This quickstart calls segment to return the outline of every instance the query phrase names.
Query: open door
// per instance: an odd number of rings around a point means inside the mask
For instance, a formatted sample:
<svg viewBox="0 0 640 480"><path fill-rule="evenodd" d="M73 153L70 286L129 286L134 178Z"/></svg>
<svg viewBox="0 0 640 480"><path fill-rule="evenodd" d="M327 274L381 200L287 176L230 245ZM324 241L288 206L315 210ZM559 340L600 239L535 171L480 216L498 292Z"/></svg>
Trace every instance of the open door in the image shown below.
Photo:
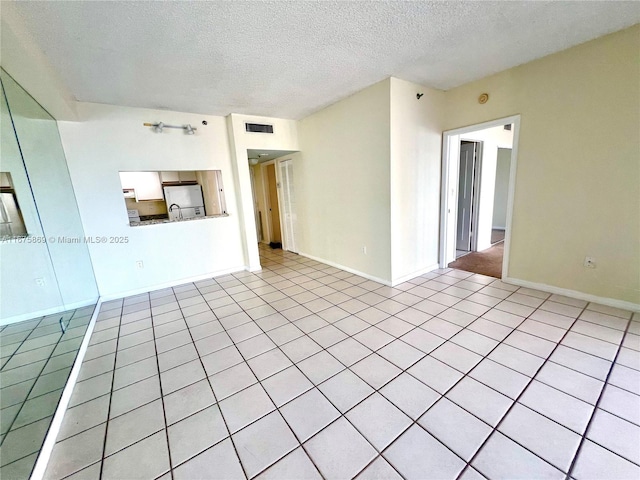
<svg viewBox="0 0 640 480"><path fill-rule="evenodd" d="M474 185L476 158L476 145L474 142L462 141L460 147L460 159L459 170L458 193L456 250L466 252L471 251L471 242L473 226L473 209Z"/></svg>
<svg viewBox="0 0 640 480"><path fill-rule="evenodd" d="M269 216L270 224L270 235L269 242L272 244L282 244L280 217L280 210L279 205L277 183L275 166L272 162L271 164L266 165L266 177L267 183Z"/></svg>

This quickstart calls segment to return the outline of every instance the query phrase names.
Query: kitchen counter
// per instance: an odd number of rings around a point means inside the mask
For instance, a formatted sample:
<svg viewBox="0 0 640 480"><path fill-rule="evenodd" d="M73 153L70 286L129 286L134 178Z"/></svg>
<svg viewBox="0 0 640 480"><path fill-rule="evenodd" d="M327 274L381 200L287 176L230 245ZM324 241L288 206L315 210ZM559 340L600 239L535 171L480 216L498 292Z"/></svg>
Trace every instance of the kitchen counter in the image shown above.
<svg viewBox="0 0 640 480"><path fill-rule="evenodd" d="M202 217L195 217L186 219L178 220L169 220L168 218L147 220L138 222L130 222L129 226L136 227L141 226L162 224L171 223L178 223L194 221L209 219L214 218L227 217L230 215L226 214L209 215Z"/></svg>

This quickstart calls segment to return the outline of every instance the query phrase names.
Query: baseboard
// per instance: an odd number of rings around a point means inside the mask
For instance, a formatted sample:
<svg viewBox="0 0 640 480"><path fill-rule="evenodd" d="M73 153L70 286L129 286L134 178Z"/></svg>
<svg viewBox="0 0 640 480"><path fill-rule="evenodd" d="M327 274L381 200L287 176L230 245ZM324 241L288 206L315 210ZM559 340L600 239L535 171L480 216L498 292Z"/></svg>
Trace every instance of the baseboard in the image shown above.
<svg viewBox="0 0 640 480"><path fill-rule="evenodd" d="M435 263L427 267L412 273L393 280L391 286L395 286L410 280L426 273L428 273L439 268L439 264Z"/></svg>
<svg viewBox="0 0 640 480"><path fill-rule="evenodd" d="M61 397L34 467L30 480L42 480L46 471L47 466L59 432L75 386L95 325L103 299L98 299L97 303L81 344Z"/></svg>
<svg viewBox="0 0 640 480"><path fill-rule="evenodd" d="M492 227L492 230L506 231L506 228L504 227Z"/></svg>
<svg viewBox="0 0 640 480"><path fill-rule="evenodd" d="M95 304L98 300L98 298L94 298L89 300L84 300L79 302L68 304L28 313L0 319L0 324L2 326L35 318L54 314L76 309Z"/></svg>
<svg viewBox="0 0 640 480"><path fill-rule="evenodd" d="M100 297L102 301L107 301L131 296L149 292L156 290L173 287L188 283L192 283L213 278L215 277L248 270L246 265L234 267L193 277L184 278L159 284L156 284L135 289L117 292L110 294L103 295Z"/></svg>
<svg viewBox="0 0 640 480"><path fill-rule="evenodd" d="M502 278L503 282L523 287L535 289L549 293L561 295L577 299L600 304L634 312L640 312L640 304L620 300L606 297L602 297L578 291L563 288L534 282L508 277Z"/></svg>
<svg viewBox="0 0 640 480"><path fill-rule="evenodd" d="M334 262L301 252L298 252L298 255L320 262L328 265L360 276L387 286L391 286L391 282L365 273L357 270Z"/></svg>
<svg viewBox="0 0 640 480"><path fill-rule="evenodd" d="M248 265L250 266L245 266L245 268L244 269L249 272L255 272L263 270L261 265L255 266Z"/></svg>

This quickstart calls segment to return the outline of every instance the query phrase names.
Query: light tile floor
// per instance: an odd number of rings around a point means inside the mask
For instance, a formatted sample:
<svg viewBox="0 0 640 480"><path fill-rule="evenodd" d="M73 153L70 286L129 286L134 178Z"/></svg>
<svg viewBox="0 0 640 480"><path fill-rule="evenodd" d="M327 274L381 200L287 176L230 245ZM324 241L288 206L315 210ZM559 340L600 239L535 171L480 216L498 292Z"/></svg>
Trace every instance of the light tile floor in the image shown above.
<svg viewBox="0 0 640 480"><path fill-rule="evenodd" d="M27 479L31 473L55 412L95 306L91 306L2 326L0 332L0 479ZM63 333L60 324L61 319L67 330Z"/></svg>
<svg viewBox="0 0 640 480"><path fill-rule="evenodd" d="M392 288L294 254L261 248L263 271L254 273L245 272L103 303L87 355L46 474L47 479L137 478L186 479L425 478L640 478L640 317L624 311L509 285L492 278L449 269L436 271Z"/></svg>

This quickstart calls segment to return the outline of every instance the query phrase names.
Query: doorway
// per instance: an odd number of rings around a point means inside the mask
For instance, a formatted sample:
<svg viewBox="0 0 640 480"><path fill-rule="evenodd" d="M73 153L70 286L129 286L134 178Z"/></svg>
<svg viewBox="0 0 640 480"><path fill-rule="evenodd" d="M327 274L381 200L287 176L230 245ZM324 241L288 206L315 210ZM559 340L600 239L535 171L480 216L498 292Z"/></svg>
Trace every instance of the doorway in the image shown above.
<svg viewBox="0 0 640 480"><path fill-rule="evenodd" d="M293 253L297 253L296 232L296 207L294 191L294 168L295 158L292 151L248 150L248 154L254 198L254 211L259 242L266 244L276 249L280 248Z"/></svg>
<svg viewBox="0 0 640 480"><path fill-rule="evenodd" d="M278 198L278 188L275 165L273 163L265 165L266 175L267 204L270 226L270 236L269 243L274 249L282 246L281 226L280 217L280 208Z"/></svg>
<svg viewBox="0 0 640 480"><path fill-rule="evenodd" d="M443 158L441 211L440 268L450 267L499 278L507 275L512 206L515 181L517 146L520 119L519 115L445 132L443 136Z"/></svg>

